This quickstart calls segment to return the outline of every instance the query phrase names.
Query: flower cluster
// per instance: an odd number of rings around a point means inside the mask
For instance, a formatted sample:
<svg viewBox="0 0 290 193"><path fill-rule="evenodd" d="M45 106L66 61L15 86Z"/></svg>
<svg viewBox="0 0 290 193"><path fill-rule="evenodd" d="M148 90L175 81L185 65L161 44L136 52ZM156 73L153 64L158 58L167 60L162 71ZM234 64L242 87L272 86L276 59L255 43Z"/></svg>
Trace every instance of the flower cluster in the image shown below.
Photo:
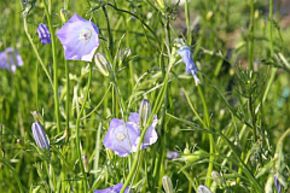
<svg viewBox="0 0 290 193"><path fill-rule="evenodd" d="M151 109L149 101L143 100L140 106L139 112L132 112L126 121L122 119L114 118L111 121L107 132L104 138L103 143L105 147L111 150L116 154L121 157L127 156L131 153L144 149L157 142L158 136L155 129L158 121L156 114L151 118ZM96 64L102 73L106 76L108 76L110 65L102 55L95 53L99 45L99 31L97 26L89 20L86 20L75 13L57 32L56 34L62 45L64 50L66 60L78 60L90 62L94 59ZM186 72L191 73L197 85L200 82L197 76L198 70L191 56L190 47L184 46L178 50L178 54L181 56L183 61L186 65ZM37 121L32 124L32 131L36 144L43 149L49 149L50 147L48 139L40 123ZM40 40L42 44L47 44L51 42L51 35L46 25L44 24L39 24L37 31ZM123 186L122 182L108 188L100 190L95 190L94 193L119 193ZM14 54L13 62L10 62L10 66L13 66L22 65L22 61L18 54ZM180 156L178 152L168 152L167 159L174 159ZM198 192L203 192L207 190L203 187L199 187ZM125 193L129 193L129 190L126 186ZM6 61L5 64L0 63L0 67L6 65Z"/></svg>

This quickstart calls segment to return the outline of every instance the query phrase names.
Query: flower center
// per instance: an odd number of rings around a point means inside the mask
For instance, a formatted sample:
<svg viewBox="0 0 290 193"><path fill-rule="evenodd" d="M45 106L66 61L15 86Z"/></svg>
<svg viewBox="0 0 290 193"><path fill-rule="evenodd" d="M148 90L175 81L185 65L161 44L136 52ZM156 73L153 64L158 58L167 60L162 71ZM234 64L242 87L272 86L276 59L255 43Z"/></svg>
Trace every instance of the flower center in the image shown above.
<svg viewBox="0 0 290 193"><path fill-rule="evenodd" d="M86 41L90 39L91 39L92 35L92 30L90 29L86 29L82 31L80 35L80 39L82 39Z"/></svg>
<svg viewBox="0 0 290 193"><path fill-rule="evenodd" d="M116 133L116 139L119 141L123 141L126 137L127 136L123 133L121 132L117 132L119 133Z"/></svg>

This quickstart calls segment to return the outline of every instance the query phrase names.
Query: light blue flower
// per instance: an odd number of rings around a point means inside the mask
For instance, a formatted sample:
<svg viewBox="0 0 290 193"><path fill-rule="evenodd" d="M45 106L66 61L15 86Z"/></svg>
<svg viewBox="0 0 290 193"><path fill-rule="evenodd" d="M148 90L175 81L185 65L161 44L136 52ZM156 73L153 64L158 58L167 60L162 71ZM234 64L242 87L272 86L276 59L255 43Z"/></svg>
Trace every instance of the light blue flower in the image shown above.
<svg viewBox="0 0 290 193"><path fill-rule="evenodd" d="M178 53L182 58L182 59L186 66L186 71L187 73L191 73L194 79L196 85L197 85L201 82L200 81L197 75L198 69L192 58L191 53L191 51L189 47L187 46L183 46L179 48Z"/></svg>
<svg viewBox="0 0 290 193"><path fill-rule="evenodd" d="M59 40L60 40L65 52L65 60L79 60L84 61L91 62L94 56L95 52L99 45L99 31L96 25L90 21L83 18L76 14L74 14L62 27L62 28L57 31L57 36Z"/></svg>

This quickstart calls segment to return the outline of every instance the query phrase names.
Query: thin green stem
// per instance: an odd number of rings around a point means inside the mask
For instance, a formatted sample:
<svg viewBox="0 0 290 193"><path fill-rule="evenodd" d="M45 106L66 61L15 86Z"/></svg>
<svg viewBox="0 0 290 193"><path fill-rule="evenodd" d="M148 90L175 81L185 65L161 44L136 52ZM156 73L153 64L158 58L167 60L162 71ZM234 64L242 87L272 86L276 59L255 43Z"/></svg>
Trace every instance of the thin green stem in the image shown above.
<svg viewBox="0 0 290 193"><path fill-rule="evenodd" d="M274 52L273 45L273 23L272 25L273 19L273 0L269 0L269 9L268 24L268 32L269 36L270 52L270 56L272 57Z"/></svg>
<svg viewBox="0 0 290 193"><path fill-rule="evenodd" d="M127 178L120 192L120 193L124 193L125 190L128 185L130 184L131 180L133 177L135 175L138 164L139 157L141 152L140 150L142 142L144 138L146 131L146 129L144 129L143 128L142 133L140 137L140 140L137 147L137 152L134 158L134 159L131 169Z"/></svg>
<svg viewBox="0 0 290 193"><path fill-rule="evenodd" d="M255 24L254 20L255 22L254 7L254 0L250 0L250 24L249 28L248 45L248 56L249 62L248 60L249 64L250 70L254 70L253 57L254 59L254 28Z"/></svg>
<svg viewBox="0 0 290 193"><path fill-rule="evenodd" d="M23 19L24 29L25 33L34 52L34 55L35 53L37 59L41 65L42 68L46 75L47 79L48 79L51 86L53 87L53 84L52 79L42 59L39 54L38 50L33 42L33 40L29 33L27 23L26 16L24 16Z"/></svg>
<svg viewBox="0 0 290 193"><path fill-rule="evenodd" d="M102 9L104 13L106 20L107 28L109 39L109 48L111 56L112 57L113 57L114 51L114 42L111 29L110 24L110 22L108 14L105 6L102 6Z"/></svg>
<svg viewBox="0 0 290 193"><path fill-rule="evenodd" d="M84 191L85 193L88 192L88 186L86 173L84 167L82 160L81 146L80 139L80 124L82 115L85 109L86 104L89 96L91 82L92 80L92 74L93 66L91 62L90 64L90 68L88 80L86 87L85 96L85 98L81 107L81 109L79 113L78 114L76 122L76 146L77 154L79 158L80 167L83 175L83 181Z"/></svg>
<svg viewBox="0 0 290 193"><path fill-rule="evenodd" d="M189 4L189 0L186 0L184 5L185 13L186 20L187 32L187 41L188 45L191 45L192 37L192 35L190 23L190 15Z"/></svg>
<svg viewBox="0 0 290 193"><path fill-rule="evenodd" d="M159 44L160 42L160 41L153 29L147 24L146 23L146 22L137 15L129 11L122 9L121 9L110 3L105 4L113 8L117 11L119 11L125 13L126 13L132 16L141 22L143 26L149 30L149 31L154 37Z"/></svg>
<svg viewBox="0 0 290 193"><path fill-rule="evenodd" d="M70 123L69 125L70 121L70 87L69 70L69 66L67 60L64 60L65 67L66 83L66 102L65 106L66 114L66 127L65 131L66 129L65 135L66 133L66 139L68 139L70 134L69 131L70 133Z"/></svg>
<svg viewBox="0 0 290 193"><path fill-rule="evenodd" d="M152 110L152 112L144 128L148 128L149 126L148 122L149 124L153 120L153 116L160 110L162 103L163 105L162 100L164 100L165 94L167 92L167 88L168 84L169 74L173 65L175 61L172 55L171 54L169 61L168 69L167 70L163 81L164 83L157 97L153 107ZM124 193L124 192L126 188L130 183L130 182L136 171L136 166L137 168L140 152L140 148L145 135L147 129L142 129L141 127L142 132L140 138L140 140L137 147L137 153L135 157L134 158L132 166L127 178L120 192L120 193Z"/></svg>
<svg viewBox="0 0 290 193"><path fill-rule="evenodd" d="M35 109L38 110L38 83L39 69L38 71L39 67L39 65L40 64L36 63L35 74L35 92L34 90L35 94Z"/></svg>
<svg viewBox="0 0 290 193"><path fill-rule="evenodd" d="M207 173L206 178L206 182L205 182L208 187L210 187L211 183L211 174L213 170L214 162L215 144L214 139L212 133L208 133L209 140L210 152L209 157L209 161ZM204 121L206 128L210 128L210 120L209 116L208 109L205 99L204 94L200 86L198 85L197 87L199 96L202 102L204 113Z"/></svg>
<svg viewBox="0 0 290 193"><path fill-rule="evenodd" d="M51 34L51 45L52 49L53 67L53 78L54 102L54 106L55 116L57 124L57 131L59 132L61 131L60 118L59 106L58 89L58 67L57 62L56 47L55 32L52 26L51 17L51 10L52 0L48 0L48 2L49 8L47 5L45 0L43 0L44 4L45 11L47 19L48 27Z"/></svg>

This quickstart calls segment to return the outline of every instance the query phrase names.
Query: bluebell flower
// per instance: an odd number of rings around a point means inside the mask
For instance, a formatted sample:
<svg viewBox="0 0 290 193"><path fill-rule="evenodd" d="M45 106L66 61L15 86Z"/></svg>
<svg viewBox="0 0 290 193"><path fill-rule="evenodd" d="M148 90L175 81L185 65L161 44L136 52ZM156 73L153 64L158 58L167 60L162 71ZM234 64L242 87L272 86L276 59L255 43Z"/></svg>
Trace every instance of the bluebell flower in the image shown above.
<svg viewBox="0 0 290 193"><path fill-rule="evenodd" d="M140 117L139 113L134 112L130 114L127 122L121 119L117 119L115 118L111 120L110 125L108 131L105 136L103 143L106 148L110 149L115 152L118 156L123 157L128 156L130 153L138 151L138 146L140 139L141 132L141 128L144 129L140 124ZM146 130L146 132L143 140L141 146L142 149L146 148L156 142L158 138L157 133L155 129L158 121L157 116L154 116L153 120L150 126Z"/></svg>
<svg viewBox="0 0 290 193"><path fill-rule="evenodd" d="M23 61L20 55L16 49L9 47L10 48L6 48L3 52L0 52L0 67L1 69L5 69L9 71L14 72L16 71L17 67L19 67L23 65Z"/></svg>
<svg viewBox="0 0 290 193"><path fill-rule="evenodd" d="M33 137L37 145L42 149L49 149L50 147L50 145L46 134L40 123L36 121L36 122L33 123L31 129L32 129Z"/></svg>
<svg viewBox="0 0 290 193"><path fill-rule="evenodd" d="M57 32L57 36L61 43L64 49L65 53L65 60L79 60L84 61L91 62L94 56L95 52L99 45L99 31L96 25L90 21L83 18L76 14L74 14Z"/></svg>
<svg viewBox="0 0 290 193"><path fill-rule="evenodd" d="M186 66L186 72L192 74L193 77L196 85L197 85L201 82L200 81L197 75L198 69L192 58L191 53L191 51L189 47L187 46L183 46L179 48L178 53L182 58L182 59Z"/></svg>
<svg viewBox="0 0 290 193"><path fill-rule="evenodd" d="M119 183L111 187L105 189L99 190L95 190L94 193L119 193L121 190L123 186L123 184L121 183ZM129 193L129 189L127 187L125 190L125 193Z"/></svg>
<svg viewBox="0 0 290 193"><path fill-rule="evenodd" d="M37 32L39 37L42 44L47 44L51 43L51 35L46 25L41 23L41 24L38 25Z"/></svg>
<svg viewBox="0 0 290 193"><path fill-rule="evenodd" d="M115 153L121 157L124 157L128 155L132 152L132 147L137 147L137 140L141 132L130 123L127 123L120 119L115 118L111 120L109 128L103 142L105 147L110 149L115 152Z"/></svg>

